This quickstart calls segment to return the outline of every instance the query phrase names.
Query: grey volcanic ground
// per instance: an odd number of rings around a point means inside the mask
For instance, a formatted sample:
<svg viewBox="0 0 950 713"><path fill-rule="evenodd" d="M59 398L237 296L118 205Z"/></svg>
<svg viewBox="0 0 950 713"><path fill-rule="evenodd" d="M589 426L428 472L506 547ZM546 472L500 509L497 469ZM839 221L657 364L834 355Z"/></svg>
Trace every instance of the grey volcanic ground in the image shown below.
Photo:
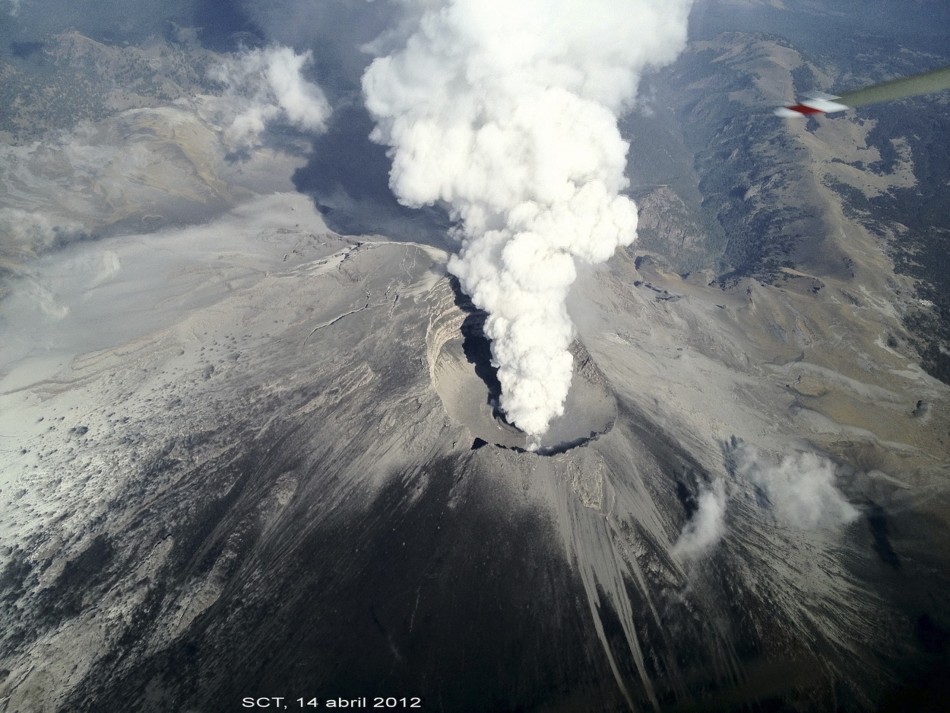
<svg viewBox="0 0 950 713"><path fill-rule="evenodd" d="M945 605L941 522L922 510L938 507L946 462L927 445L946 431L946 390L909 363L859 382L800 354L821 324L799 314L799 344L779 346L772 324L802 296L766 286L726 293L654 272L624 256L582 281L574 309L586 314L567 428L548 456L523 451L524 439L493 415L478 334L463 327L474 316L444 273L444 253L423 246L341 238L327 232L302 197L271 198L266 212L288 221L209 233L199 243L191 231L115 240L48 259L49 288L74 306L52 329L38 329L3 381L4 507L4 684L8 710L113 710L134 695L140 710L236 710L244 695L421 695L432 710L724 708L736 702L785 700L804 709L865 708L928 660L914 632L940 640L937 618ZM862 467L841 467L841 486L864 515L851 524L806 530L782 522L752 482L729 467L734 436L779 453L820 444ZM725 540L698 559L673 549L706 484L722 478L728 491ZM879 434L857 416L835 422L826 410L875 408ZM927 419L913 413L918 398L931 404ZM83 345L80 355L61 351L62 340Z"/></svg>
<svg viewBox="0 0 950 713"><path fill-rule="evenodd" d="M345 141L313 158L292 134L242 159L227 155L197 98L170 106L122 108L36 148L10 121L0 216L32 231L4 233L5 292L0 317L0 711L238 711L246 698L418 697L427 711L793 711L938 710L946 699L950 626L950 388L921 366L927 343L906 316L936 309L911 276L895 270L894 240L911 230L893 215L857 210L853 189L873 198L919 187L927 167L912 139L889 139L895 159L884 163L871 116L846 117L789 125L768 116L775 94L788 99L807 69L817 83L831 83L796 32L824 15L795 14L787 38L775 37L773 5L708 2L685 57L646 87L646 109L626 119L625 133L646 148L631 158L630 173L641 208L642 242L581 274L568 306L577 326L575 374L566 410L535 453L494 408L498 387L477 313L444 269L448 255L434 240L438 216L409 217L376 195L380 176L337 184L313 174L345 156ZM42 41L87 52L110 67L119 54L73 35ZM771 32L719 33L728 9ZM202 57L220 47L171 44L156 55ZM370 203L381 225L366 235L346 235ZM40 59L21 45L8 73ZM176 91L198 91L185 72Z"/></svg>

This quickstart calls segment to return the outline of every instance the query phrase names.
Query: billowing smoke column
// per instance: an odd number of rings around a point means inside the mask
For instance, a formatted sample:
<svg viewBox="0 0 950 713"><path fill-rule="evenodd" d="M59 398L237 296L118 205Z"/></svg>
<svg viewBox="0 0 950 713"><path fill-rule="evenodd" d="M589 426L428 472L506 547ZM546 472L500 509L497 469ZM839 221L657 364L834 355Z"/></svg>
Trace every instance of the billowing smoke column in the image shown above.
<svg viewBox="0 0 950 713"><path fill-rule="evenodd" d="M635 239L636 206L624 195L627 144L618 133L617 116L632 105L642 68L671 62L685 43L689 0L409 0L403 3L416 19L405 42L394 53L375 59L362 78L366 104L378 125L371 138L391 147L392 167L390 185L400 202L413 207L438 203L446 205L457 224L463 248L448 265L474 303L489 314L485 327L502 387L501 408L536 443L554 417L561 415L571 380L573 360L568 350L574 332L564 302L575 277L575 261L601 262Z"/></svg>

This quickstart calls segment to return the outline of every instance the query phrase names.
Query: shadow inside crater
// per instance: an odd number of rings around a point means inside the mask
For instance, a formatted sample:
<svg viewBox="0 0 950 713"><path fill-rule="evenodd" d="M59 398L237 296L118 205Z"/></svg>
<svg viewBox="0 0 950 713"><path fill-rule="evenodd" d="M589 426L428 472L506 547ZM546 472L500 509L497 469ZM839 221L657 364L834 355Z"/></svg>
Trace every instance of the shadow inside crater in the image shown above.
<svg viewBox="0 0 950 713"><path fill-rule="evenodd" d="M587 445L611 429L616 415L616 405L602 374L582 343L575 341L570 347L574 363L574 374L563 414L554 419L535 450L528 450L527 435L508 419L500 407L502 388L492 357L490 342L484 331L487 313L477 308L463 291L457 278L449 277L455 307L464 314L455 347L447 346L441 350L442 377L437 387L449 411L470 429L475 437L471 450L477 450L487 445L520 453L531 453L542 456L553 456ZM450 370L455 374L454 379L446 378L444 369L452 360L453 349L457 365Z"/></svg>
<svg viewBox="0 0 950 713"><path fill-rule="evenodd" d="M488 314L476 307L468 296L462 291L458 278L451 276L450 283L455 298L454 303L466 316L460 328L463 352L468 362L473 365L476 376L483 382L488 392L488 403L492 408L493 416L511 426L498 406L502 390L497 374L498 370L493 362L490 342L484 332L484 327Z"/></svg>

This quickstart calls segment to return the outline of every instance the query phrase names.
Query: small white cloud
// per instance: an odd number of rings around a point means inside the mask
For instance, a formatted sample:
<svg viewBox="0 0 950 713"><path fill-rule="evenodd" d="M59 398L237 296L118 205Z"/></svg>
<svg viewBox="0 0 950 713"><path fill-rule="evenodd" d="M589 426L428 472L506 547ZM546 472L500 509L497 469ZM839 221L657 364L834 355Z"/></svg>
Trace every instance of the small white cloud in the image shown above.
<svg viewBox="0 0 950 713"><path fill-rule="evenodd" d="M50 214L7 207L0 208L0 258L6 256L15 259L20 259L38 254L60 243L70 242L83 234L83 227L77 222Z"/></svg>
<svg viewBox="0 0 950 713"><path fill-rule="evenodd" d="M753 447L739 443L733 453L736 474L745 477L760 488L768 498L777 519L783 524L800 529L832 528L846 524L856 519L859 513L843 496L835 486L836 466L832 460L806 451L777 460L762 453Z"/></svg>
<svg viewBox="0 0 950 713"><path fill-rule="evenodd" d="M654 107L657 101L657 97L656 88L651 85L642 88L638 96L636 111L644 117L651 117L655 116L655 111Z"/></svg>
<svg viewBox="0 0 950 713"><path fill-rule="evenodd" d="M282 119L303 130L315 132L323 131L331 109L321 89L304 78L302 71L313 59L310 51L298 55L288 46L247 51L210 71L210 78L225 85L225 92L216 102L219 123L225 126L226 136L230 143L240 148L247 148L258 144L268 124L277 119Z"/></svg>
<svg viewBox="0 0 950 713"><path fill-rule="evenodd" d="M724 482L718 478L710 487L702 489L699 495L697 509L687 524L674 546L673 551L674 555L688 559L694 559L711 551L722 538L725 533L726 496Z"/></svg>

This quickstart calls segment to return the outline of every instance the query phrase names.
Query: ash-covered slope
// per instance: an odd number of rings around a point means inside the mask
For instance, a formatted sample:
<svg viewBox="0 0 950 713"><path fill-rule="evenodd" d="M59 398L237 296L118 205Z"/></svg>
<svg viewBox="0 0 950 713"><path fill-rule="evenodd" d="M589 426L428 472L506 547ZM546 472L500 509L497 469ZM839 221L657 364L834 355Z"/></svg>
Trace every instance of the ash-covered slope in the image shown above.
<svg viewBox="0 0 950 713"><path fill-rule="evenodd" d="M770 114L795 89L832 89L834 79L799 44L806 34L822 42L846 21L757 3L796 36L767 36L739 2L706 3L726 26L698 37L678 64L645 86L638 113L622 127L635 148L628 171L641 209L641 244L580 277L569 308L578 330L567 410L535 454L494 409L497 387L476 313L444 274L445 255L429 247L331 233L301 196L269 195L303 159L295 135L272 136L262 149L233 156L193 95L206 93L205 67L223 60L186 39L122 49L68 34L11 48L21 55L0 67L7 93L26 102L4 124L18 143L4 147L0 269L9 272L0 311L0 711L231 711L246 697L310 698L420 696L424 711L552 710L863 710L937 707L947 699L949 608L948 388L920 370L900 314L919 302L864 215L886 203L935 210L941 156L920 162L925 114L892 143L894 118L817 120L790 128ZM370 130L359 109L339 107L336 121L292 183L312 193L338 229L418 234L419 218L392 231L382 155L352 150ZM873 67L850 41L839 78L909 69L925 55L880 49ZM321 46L295 21L295 46ZM890 222L883 236L916 235ZM174 228L231 210L205 226ZM75 242L130 231L154 234Z"/></svg>
<svg viewBox="0 0 950 713"><path fill-rule="evenodd" d="M109 243L117 267L110 275L70 276L76 310L57 324L59 332L84 321L147 262L156 291L140 290L109 329L86 336L81 353L21 349L3 384L3 436L14 439L4 466L3 628L0 697L7 710L144 710L236 710L245 696L317 697L420 696L426 710L715 710L784 704L796 710L867 710L934 659L913 637L915 618L925 614L939 633L942 579L915 559L941 532L888 531L889 513L869 506L858 521L806 529L782 519L782 494L737 465L746 443L777 454L805 447L803 428L840 461L835 482L862 510L870 497L914 510L919 495L939 493L940 460L926 434L946 426L946 392L920 375L905 375L933 407L925 425L907 412L907 425L879 436L855 426L850 411L826 416L823 396L805 397L805 378L869 404L882 394L781 356L771 324L806 297L774 287L728 295L624 259L582 281L572 311L585 315L568 420L593 437L552 442L548 455L523 451L524 438L492 416L490 370L462 327L472 316L443 272L444 255L428 247L340 239L305 223L299 211L287 227L251 230L241 251L207 252L187 269L156 266L142 241L184 246L167 235ZM841 457L845 440L856 452L882 454L877 467L911 463L917 475L870 473ZM680 535L709 518L710 492L721 494L717 535L704 544ZM51 292L62 273L50 259Z"/></svg>
<svg viewBox="0 0 950 713"><path fill-rule="evenodd" d="M873 105L836 115L791 122L772 117L771 108L812 92L836 93L948 65L946 25L933 19L948 10L937 2L924 2L905 7L899 18L881 2L862 3L860 13L816 2L791 9L767 3L725 2L702 3L691 15L691 43L676 63L653 76L641 111L626 118L625 132L635 147L628 168L641 211L640 248L662 254L679 273L709 267L725 283L746 276L768 284L788 280L789 268L822 278L855 276L854 264L880 252L887 258L874 279L884 275L893 282L887 298L899 310L909 340L929 374L949 382L950 290L945 254L950 190L946 182L948 118L946 92Z"/></svg>

